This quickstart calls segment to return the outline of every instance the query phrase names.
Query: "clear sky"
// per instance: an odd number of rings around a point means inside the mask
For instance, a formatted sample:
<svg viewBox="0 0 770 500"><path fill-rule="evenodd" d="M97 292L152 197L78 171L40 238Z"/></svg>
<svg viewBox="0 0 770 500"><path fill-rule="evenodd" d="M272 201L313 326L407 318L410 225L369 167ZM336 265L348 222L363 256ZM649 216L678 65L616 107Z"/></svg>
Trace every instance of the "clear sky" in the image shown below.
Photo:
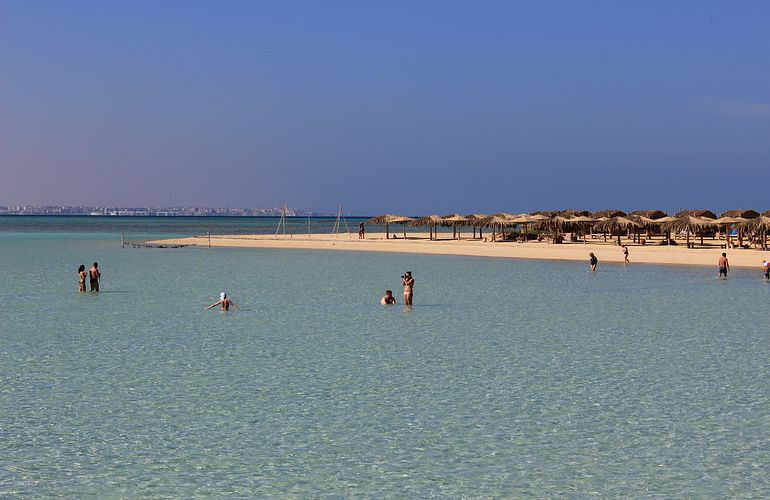
<svg viewBox="0 0 770 500"><path fill-rule="evenodd" d="M308 1L4 1L0 1L0 204L180 205L261 207L283 205L332 212L340 201L354 214L525 211L567 208L594 209L770 208L770 1L608 1Z"/></svg>

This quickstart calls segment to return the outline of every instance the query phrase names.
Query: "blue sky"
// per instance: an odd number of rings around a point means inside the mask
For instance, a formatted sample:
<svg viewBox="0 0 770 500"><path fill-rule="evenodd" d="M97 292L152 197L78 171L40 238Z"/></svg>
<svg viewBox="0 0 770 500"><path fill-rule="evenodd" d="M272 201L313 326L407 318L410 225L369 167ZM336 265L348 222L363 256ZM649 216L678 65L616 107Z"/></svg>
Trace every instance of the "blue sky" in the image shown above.
<svg viewBox="0 0 770 500"><path fill-rule="evenodd" d="M332 212L340 201L354 214L521 211L546 209L741 208L769 209L767 180L770 169L770 11L769 2L451 2L378 2L18 1L0 2L0 204L33 203L124 205L290 206Z"/></svg>

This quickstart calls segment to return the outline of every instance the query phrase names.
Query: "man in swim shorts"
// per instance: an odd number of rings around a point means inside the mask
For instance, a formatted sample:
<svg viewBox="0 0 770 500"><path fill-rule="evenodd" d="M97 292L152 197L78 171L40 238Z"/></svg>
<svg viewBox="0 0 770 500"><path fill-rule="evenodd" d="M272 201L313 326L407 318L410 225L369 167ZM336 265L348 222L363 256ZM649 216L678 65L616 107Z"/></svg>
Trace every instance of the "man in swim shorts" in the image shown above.
<svg viewBox="0 0 770 500"><path fill-rule="evenodd" d="M729 263L727 258L726 253L723 252L720 258L718 263L719 269L719 277L721 278L723 275L726 280L729 267Z"/></svg>
<svg viewBox="0 0 770 500"><path fill-rule="evenodd" d="M100 287L99 282L101 274L98 268L98 263L94 261L92 268L89 269L88 276L89 274L90 290L92 291L99 292Z"/></svg>
<svg viewBox="0 0 770 500"><path fill-rule="evenodd" d="M237 305L230 299L227 296L226 292L221 292L220 296L220 300L219 300L213 304L206 308L206 310L210 310L219 305L221 306L221 311L229 311L231 306L235 308L235 311L239 309Z"/></svg>

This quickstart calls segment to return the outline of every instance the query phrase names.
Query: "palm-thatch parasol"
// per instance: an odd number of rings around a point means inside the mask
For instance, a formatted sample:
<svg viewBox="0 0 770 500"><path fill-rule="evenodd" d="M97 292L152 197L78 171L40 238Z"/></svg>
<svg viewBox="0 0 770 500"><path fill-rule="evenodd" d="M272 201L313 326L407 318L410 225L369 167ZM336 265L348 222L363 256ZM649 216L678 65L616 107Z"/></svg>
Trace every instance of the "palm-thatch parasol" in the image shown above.
<svg viewBox="0 0 770 500"><path fill-rule="evenodd" d="M429 237L432 241L434 238L435 230L435 226L443 224L443 219L439 216L434 214L417 219L411 223L414 226L429 226Z"/></svg>
<svg viewBox="0 0 770 500"><path fill-rule="evenodd" d="M569 209L559 211L556 215L563 217L569 218L573 218L583 216L589 216L592 214L588 211L582 210Z"/></svg>
<svg viewBox="0 0 770 500"><path fill-rule="evenodd" d="M621 233L632 228L637 228L642 226L640 222L635 221L629 218L622 216L612 216L614 217L609 217L599 222L595 225L595 229L611 233L617 232L618 242L619 246L621 243Z"/></svg>
<svg viewBox="0 0 770 500"><path fill-rule="evenodd" d="M615 217L624 217L627 215L625 212L618 210L601 210L591 214L591 217L598 219L606 218L607 219Z"/></svg>
<svg viewBox="0 0 770 500"><path fill-rule="evenodd" d="M477 213L475 214L470 214L465 216L473 227L474 234L474 238L476 238L476 229L478 226L479 234L479 238L483 237L482 236L481 231L481 221L488 216L484 214Z"/></svg>
<svg viewBox="0 0 770 500"><path fill-rule="evenodd" d="M367 224L381 225L385 225L386 231L386 239L389 239L389 224L398 223L405 224L409 222L414 221L414 219L409 217L403 216L399 216L391 214L384 214L370 218L367 222ZM404 237L406 237L405 228L404 229Z"/></svg>
<svg viewBox="0 0 770 500"><path fill-rule="evenodd" d="M753 210L747 209L739 209L737 210L731 210L724 212L720 215L720 218L729 217L747 219L751 219L759 217L760 215L759 213Z"/></svg>
<svg viewBox="0 0 770 500"><path fill-rule="evenodd" d="M641 210L632 212L627 215L635 216L639 216L639 217L648 219L655 220L667 217L667 213L661 210Z"/></svg>
<svg viewBox="0 0 770 500"><path fill-rule="evenodd" d="M732 246L731 245L730 236L730 226L743 223L751 219L741 217L733 216L726 216L724 213L720 218L713 221L713 224L725 227L725 240L728 247ZM743 243L742 242L742 231L739 232L739 244ZM734 211L734 213L738 211Z"/></svg>
<svg viewBox="0 0 770 500"><path fill-rule="evenodd" d="M700 233L701 237L701 245L703 237L702 232L715 226L713 220L691 215L684 215L677 218L673 221L665 223L662 227L664 230L677 233L677 232L686 231L686 241L688 248L690 245L690 234L696 234Z"/></svg>
<svg viewBox="0 0 770 500"><path fill-rule="evenodd" d="M692 216L700 218L709 219L715 219L718 217L712 211L708 210L702 210L691 209L687 210L683 210L677 213L676 216L678 218L686 216Z"/></svg>
<svg viewBox="0 0 770 500"><path fill-rule="evenodd" d="M745 221L739 224L738 227L749 231L759 232L762 236L762 249L767 251L767 234L770 229L770 211L762 215Z"/></svg>
<svg viewBox="0 0 770 500"><path fill-rule="evenodd" d="M469 219L457 213L442 216L444 226L453 226L453 237L460 240L458 226L464 225L468 223Z"/></svg>

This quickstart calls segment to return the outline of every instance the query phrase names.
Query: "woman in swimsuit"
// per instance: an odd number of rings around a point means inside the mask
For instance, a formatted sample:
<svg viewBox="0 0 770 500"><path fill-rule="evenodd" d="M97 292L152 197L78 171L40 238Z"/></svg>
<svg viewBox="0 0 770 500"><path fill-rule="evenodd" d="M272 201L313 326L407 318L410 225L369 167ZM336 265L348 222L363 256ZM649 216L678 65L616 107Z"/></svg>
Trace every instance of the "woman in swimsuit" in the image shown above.
<svg viewBox="0 0 770 500"><path fill-rule="evenodd" d="M411 272L406 272L404 276L402 276L402 281L404 288L404 305L412 306L413 293L414 279L411 274Z"/></svg>
<svg viewBox="0 0 770 500"><path fill-rule="evenodd" d="M80 265L78 269L79 281L79 292L86 292L86 280L87 274L85 270L85 266L84 265Z"/></svg>

